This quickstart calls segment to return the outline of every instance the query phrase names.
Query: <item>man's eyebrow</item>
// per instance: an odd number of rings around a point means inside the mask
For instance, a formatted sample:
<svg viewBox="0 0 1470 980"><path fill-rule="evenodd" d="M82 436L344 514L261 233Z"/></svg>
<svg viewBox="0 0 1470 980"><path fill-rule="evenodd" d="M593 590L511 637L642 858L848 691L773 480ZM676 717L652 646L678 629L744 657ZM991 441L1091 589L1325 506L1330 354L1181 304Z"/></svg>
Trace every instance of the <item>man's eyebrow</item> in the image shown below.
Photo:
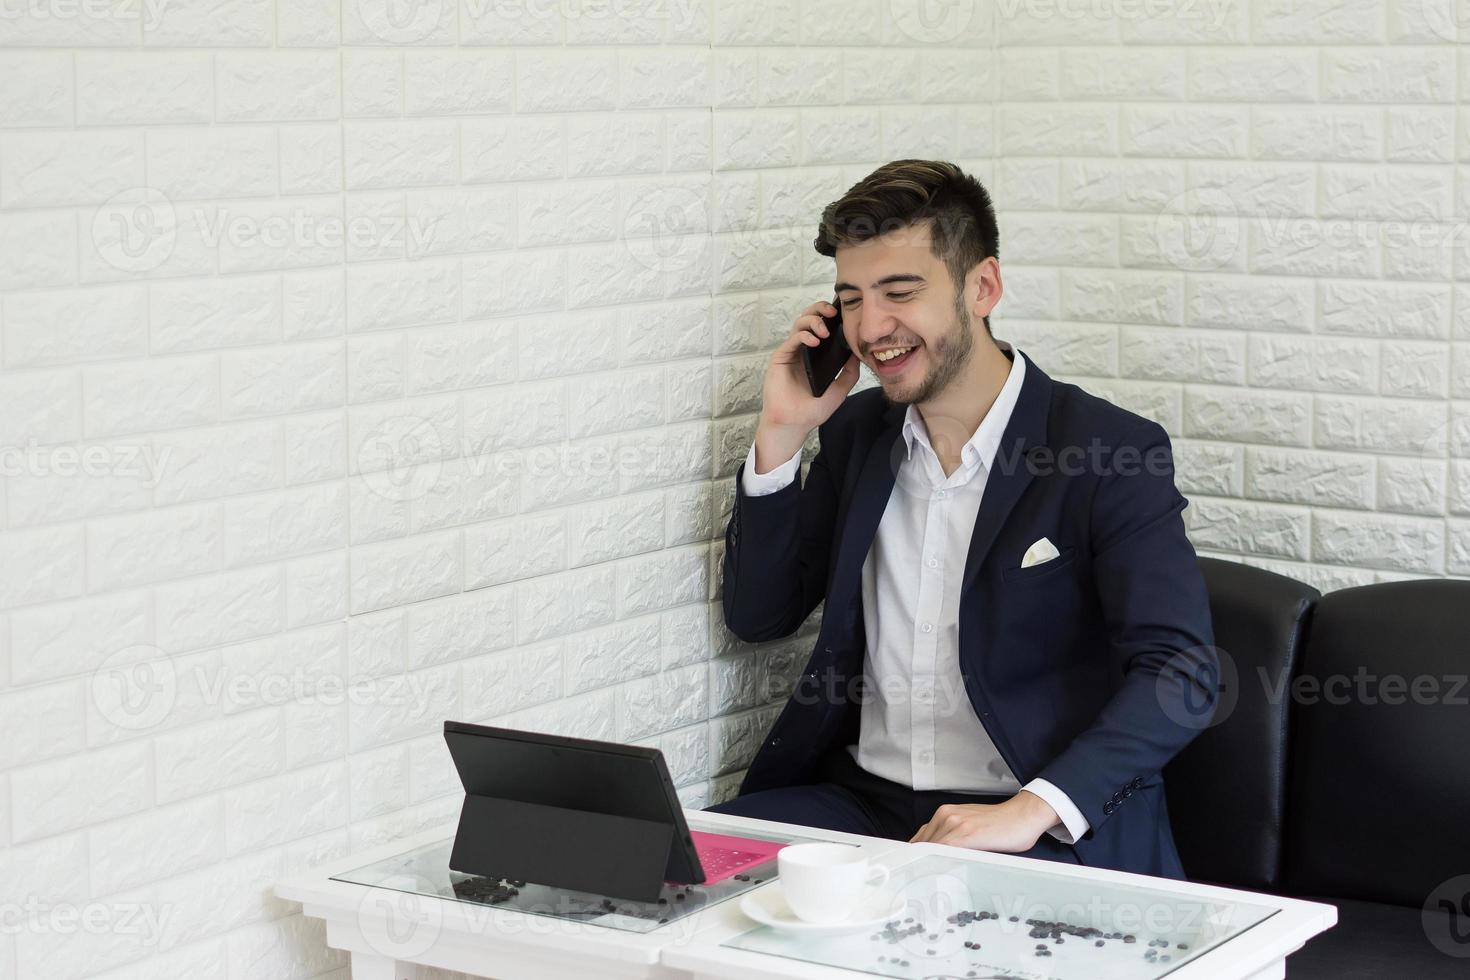
<svg viewBox="0 0 1470 980"><path fill-rule="evenodd" d="M907 273L905 274L891 274L876 281L872 284L874 288L893 283L926 283L925 279L917 274ZM859 290L859 287L847 282L838 282L835 286L835 291L840 292L844 290Z"/></svg>

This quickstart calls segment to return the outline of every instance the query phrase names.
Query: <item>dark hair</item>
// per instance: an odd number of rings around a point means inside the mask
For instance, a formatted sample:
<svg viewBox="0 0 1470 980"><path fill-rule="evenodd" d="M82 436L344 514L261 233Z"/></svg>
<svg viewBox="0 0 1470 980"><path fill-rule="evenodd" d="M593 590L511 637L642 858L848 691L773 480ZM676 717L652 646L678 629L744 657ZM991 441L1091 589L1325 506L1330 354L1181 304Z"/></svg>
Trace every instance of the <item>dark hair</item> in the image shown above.
<svg viewBox="0 0 1470 980"><path fill-rule="evenodd" d="M934 219L931 226L931 252L944 262L954 283L958 307L965 278L974 266L990 256L998 259L998 227L991 198L981 183L950 162L934 160L900 159L881 165L823 210L813 247L822 255L834 258L838 247L856 244L928 219ZM990 329L988 316L982 318L988 334Z"/></svg>

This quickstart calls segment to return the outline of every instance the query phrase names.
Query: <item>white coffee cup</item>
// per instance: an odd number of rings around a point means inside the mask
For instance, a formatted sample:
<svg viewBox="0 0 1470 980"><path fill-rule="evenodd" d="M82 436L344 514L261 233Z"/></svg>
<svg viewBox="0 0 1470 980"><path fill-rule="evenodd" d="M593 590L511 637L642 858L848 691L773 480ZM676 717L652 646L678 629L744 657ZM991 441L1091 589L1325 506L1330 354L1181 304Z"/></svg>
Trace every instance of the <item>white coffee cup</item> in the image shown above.
<svg viewBox="0 0 1470 980"><path fill-rule="evenodd" d="M778 852L778 873L786 903L798 918L812 923L834 923L849 919L870 885L880 886L888 881L889 868L871 861L866 852L853 845L813 842L784 846Z"/></svg>

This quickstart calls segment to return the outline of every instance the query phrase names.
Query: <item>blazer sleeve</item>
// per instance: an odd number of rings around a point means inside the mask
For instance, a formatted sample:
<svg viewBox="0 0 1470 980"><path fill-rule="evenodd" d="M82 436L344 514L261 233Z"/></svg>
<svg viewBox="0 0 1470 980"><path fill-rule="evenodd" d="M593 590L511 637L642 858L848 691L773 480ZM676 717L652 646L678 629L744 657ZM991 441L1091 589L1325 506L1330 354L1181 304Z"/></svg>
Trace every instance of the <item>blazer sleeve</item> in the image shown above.
<svg viewBox="0 0 1470 980"><path fill-rule="evenodd" d="M1176 489L1170 440L1161 426L1148 421L1125 435L1107 460L1093 493L1091 507L1092 577L1104 619L1110 654L1122 674L1122 682L1091 724L1037 775L1063 790L1087 819L1090 837L1138 787L1154 779L1166 763L1210 723L1219 695L1219 660L1215 649L1207 592L1194 549L1186 536L1182 513L1188 503Z"/></svg>
<svg viewBox="0 0 1470 980"><path fill-rule="evenodd" d="M794 633L825 595L839 492L831 471L832 454L825 446L826 424L818 429L822 447L813 458L804 482L793 481L775 492L753 496L744 492L745 462L735 478L735 497L725 533L722 596L725 624L738 638L750 642L773 640Z"/></svg>

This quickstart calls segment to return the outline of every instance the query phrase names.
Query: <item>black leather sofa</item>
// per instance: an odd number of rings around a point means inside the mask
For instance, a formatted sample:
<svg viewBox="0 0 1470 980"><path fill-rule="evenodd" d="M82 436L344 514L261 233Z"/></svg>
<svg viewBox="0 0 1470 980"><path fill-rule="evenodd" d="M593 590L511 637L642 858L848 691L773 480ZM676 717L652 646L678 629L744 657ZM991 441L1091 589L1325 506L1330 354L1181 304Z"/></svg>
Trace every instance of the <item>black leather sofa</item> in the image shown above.
<svg viewBox="0 0 1470 980"><path fill-rule="evenodd" d="M1323 901L1337 905L1340 922L1287 959L1287 978L1347 980L1404 976L1417 980L1470 979L1470 684L1470 583L1436 580L1375 584L1326 594L1285 576L1235 563L1202 558L1222 664L1223 695L1214 720L1164 771L1172 826L1187 875L1194 880Z"/></svg>

